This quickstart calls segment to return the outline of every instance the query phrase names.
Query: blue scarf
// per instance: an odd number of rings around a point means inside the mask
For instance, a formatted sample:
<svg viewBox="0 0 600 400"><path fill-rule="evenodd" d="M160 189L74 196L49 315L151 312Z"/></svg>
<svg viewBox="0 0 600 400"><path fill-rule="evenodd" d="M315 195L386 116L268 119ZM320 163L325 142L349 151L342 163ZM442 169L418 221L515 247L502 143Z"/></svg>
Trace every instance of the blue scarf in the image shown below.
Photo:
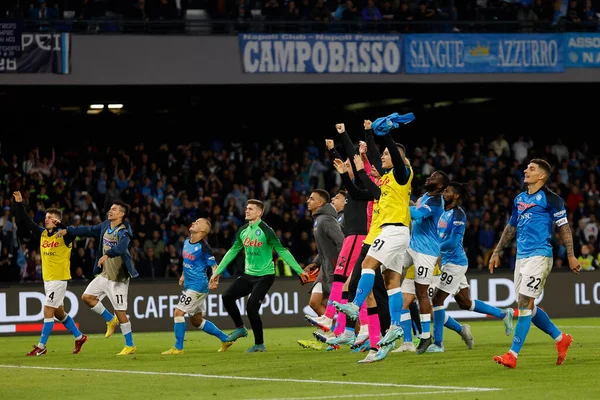
<svg viewBox="0 0 600 400"><path fill-rule="evenodd" d="M393 129L398 128L402 124L406 124L412 122L415 118L413 113L409 113L401 115L397 113L393 113L386 117L381 117L375 120L372 124L372 128L375 134L379 136L383 136L389 133Z"/></svg>

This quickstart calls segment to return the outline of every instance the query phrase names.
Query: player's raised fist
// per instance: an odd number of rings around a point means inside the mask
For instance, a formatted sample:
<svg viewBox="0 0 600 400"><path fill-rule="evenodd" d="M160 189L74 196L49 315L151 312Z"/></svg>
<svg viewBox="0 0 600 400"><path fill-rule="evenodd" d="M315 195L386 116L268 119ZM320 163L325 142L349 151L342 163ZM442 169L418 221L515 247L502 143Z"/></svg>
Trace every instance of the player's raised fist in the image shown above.
<svg viewBox="0 0 600 400"><path fill-rule="evenodd" d="M341 134L345 132L345 127L344 123L338 123L340 124L336 124L336 130Z"/></svg>
<svg viewBox="0 0 600 400"><path fill-rule="evenodd" d="M367 130L372 129L372 121L368 120L364 120L364 129Z"/></svg>
<svg viewBox="0 0 600 400"><path fill-rule="evenodd" d="M326 147L329 151L330 150L334 148L334 141L330 139L327 139L325 141Z"/></svg>

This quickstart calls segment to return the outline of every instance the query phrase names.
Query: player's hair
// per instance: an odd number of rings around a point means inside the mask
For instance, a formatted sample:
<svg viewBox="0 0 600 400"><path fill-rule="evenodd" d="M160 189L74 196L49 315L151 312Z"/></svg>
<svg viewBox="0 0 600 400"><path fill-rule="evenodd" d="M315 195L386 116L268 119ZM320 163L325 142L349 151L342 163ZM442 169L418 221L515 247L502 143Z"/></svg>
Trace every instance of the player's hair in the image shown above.
<svg viewBox="0 0 600 400"><path fill-rule="evenodd" d="M208 231L209 233L212 229L212 225L209 219L205 218L200 218L205 221L208 227Z"/></svg>
<svg viewBox="0 0 600 400"><path fill-rule="evenodd" d="M247 202L248 206L249 205L251 204L257 206L262 212L264 209L264 204L262 201L255 199L249 199Z"/></svg>
<svg viewBox="0 0 600 400"><path fill-rule="evenodd" d="M406 150L405 146L400 143L396 142L395 141L395 145L400 149L403 151L404 155L406 155Z"/></svg>
<svg viewBox="0 0 600 400"><path fill-rule="evenodd" d="M57 220L62 221L62 213L60 209L56 208L49 208L45 210L47 214L52 214L58 216Z"/></svg>
<svg viewBox="0 0 600 400"><path fill-rule="evenodd" d="M325 203L329 203L331 200L330 194L325 190L323 189L316 189L312 191L314 192L312 193L317 193L324 201Z"/></svg>
<svg viewBox="0 0 600 400"><path fill-rule="evenodd" d="M459 194L459 200L464 202L469 200L471 196L471 184L469 183L463 183L455 181L452 181L448 183L448 187L453 187L455 191Z"/></svg>
<svg viewBox="0 0 600 400"><path fill-rule="evenodd" d="M449 177L448 176L444 171L440 170L436 170L435 172L439 174L442 178L442 183L444 188L448 186L450 181Z"/></svg>
<svg viewBox="0 0 600 400"><path fill-rule="evenodd" d="M117 205L121 207L124 213L124 217L127 217L128 213L129 213L130 207L127 203L124 202L119 200L115 200L113 203L113 205Z"/></svg>
<svg viewBox="0 0 600 400"><path fill-rule="evenodd" d="M539 166L546 174L546 180L548 179L551 173L552 168L550 164L545 160L539 158L535 158L529 161Z"/></svg>
<svg viewBox="0 0 600 400"><path fill-rule="evenodd" d="M347 190L343 189L339 190L338 194L340 194L346 198L348 194Z"/></svg>

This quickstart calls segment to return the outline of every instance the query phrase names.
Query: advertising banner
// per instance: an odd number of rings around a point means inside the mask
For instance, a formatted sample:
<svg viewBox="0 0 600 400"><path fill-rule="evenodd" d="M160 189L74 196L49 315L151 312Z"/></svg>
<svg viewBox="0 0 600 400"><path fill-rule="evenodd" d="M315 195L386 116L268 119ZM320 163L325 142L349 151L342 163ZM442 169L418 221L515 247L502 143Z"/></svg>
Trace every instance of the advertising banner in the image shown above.
<svg viewBox="0 0 600 400"><path fill-rule="evenodd" d="M21 55L22 49L22 38L23 22L16 20L0 20L0 57L17 57Z"/></svg>
<svg viewBox="0 0 600 400"><path fill-rule="evenodd" d="M20 55L12 56L8 54L0 53L0 73L40 73L71 74L71 35L68 33L54 33L50 34L32 33L22 33L20 39Z"/></svg>
<svg viewBox="0 0 600 400"><path fill-rule="evenodd" d="M545 309L552 318L585 317L597 317L600 309L600 273L583 273L579 276L569 273L552 273L547 280L544 292L536 304ZM132 282L129 289L128 312L135 332L172 331L174 311L181 294L181 289L176 282ZM0 288L0 335L40 334L43 323L43 306L45 299L43 284L19 285ZM303 315L313 313L308 306L309 297L308 288L300 286L297 279L278 278L262 304L261 312L264 328L308 326ZM517 307L512 274L495 273L494 275L484 274L467 274L472 298L479 299L499 308ZM106 328L104 320L86 306L80 299L86 285L69 283L65 300L65 308L86 333L104 333ZM222 304L221 295L231 281L223 278L219 287L208 296L205 316L225 331L233 328L232 322ZM452 297L448 297L446 304L449 315L458 320L481 319L487 316L466 310L460 310ZM238 301L241 312L245 317L245 305L247 298ZM54 333L66 332L61 324L55 324ZM105 299L103 303L111 311L110 302Z"/></svg>
<svg viewBox="0 0 600 400"><path fill-rule="evenodd" d="M477 73L527 73L564 72L565 68L563 37L559 34L417 34L404 36L404 48L405 72L411 74Z"/></svg>
<svg viewBox="0 0 600 400"><path fill-rule="evenodd" d="M354 34L239 34L239 45L242 58L243 72L248 73L307 73L330 74L336 73L351 74L396 74L402 72L402 35Z"/></svg>
<svg viewBox="0 0 600 400"><path fill-rule="evenodd" d="M600 67L600 33L567 33L564 34L566 46L566 65L570 68L595 68Z"/></svg>

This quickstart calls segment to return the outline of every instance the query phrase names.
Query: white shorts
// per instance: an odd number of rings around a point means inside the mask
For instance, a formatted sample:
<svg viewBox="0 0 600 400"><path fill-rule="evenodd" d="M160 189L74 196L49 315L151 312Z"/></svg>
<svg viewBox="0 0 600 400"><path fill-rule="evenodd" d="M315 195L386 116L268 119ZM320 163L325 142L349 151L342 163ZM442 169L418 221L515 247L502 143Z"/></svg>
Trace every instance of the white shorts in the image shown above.
<svg viewBox="0 0 600 400"><path fill-rule="evenodd" d="M323 287L321 282L316 282L312 288L311 291L311 293L323 293Z"/></svg>
<svg viewBox="0 0 600 400"><path fill-rule="evenodd" d="M59 308L60 306L64 306L64 299L67 287L67 281L62 281L56 280L54 281L44 281L44 288L46 296L44 305L54 308Z"/></svg>
<svg viewBox="0 0 600 400"><path fill-rule="evenodd" d="M437 287L438 288L439 287L440 279L440 275L434 275L432 278L432 282L429 286L428 291L428 295L432 300L434 296Z"/></svg>
<svg viewBox="0 0 600 400"><path fill-rule="evenodd" d="M126 311L128 306L127 299L128 295L129 279L124 282L118 282L109 280L103 276L99 275L88 284L85 290L84 294L95 296L102 300L103 296L104 295L109 298L114 310L122 311Z"/></svg>
<svg viewBox="0 0 600 400"><path fill-rule="evenodd" d="M189 289L184 291L180 298L177 308L191 316L195 315L199 313L204 313L206 310L206 299L209 293L202 293Z"/></svg>
<svg viewBox="0 0 600 400"><path fill-rule="evenodd" d="M439 277L439 283L437 284L437 288L451 295L454 295L464 288L468 288L469 286L466 276L466 272L469 266L463 266L452 264L446 264L441 268L442 273Z"/></svg>
<svg viewBox="0 0 600 400"><path fill-rule="evenodd" d="M405 268L411 265L414 265L415 271L415 283L429 286L432 282L436 263L438 257L424 254L409 248L405 253L404 264Z"/></svg>
<svg viewBox="0 0 600 400"><path fill-rule="evenodd" d="M514 274L515 293L521 294L533 298L538 299L542 293L547 278L550 273L552 267L553 261L552 257L536 256L516 260Z"/></svg>
<svg viewBox="0 0 600 400"><path fill-rule="evenodd" d="M414 283L414 279L404 278L401 285L401 289L402 293L408 293L406 294L416 295Z"/></svg>
<svg viewBox="0 0 600 400"><path fill-rule="evenodd" d="M401 274L403 270L404 256L408 248L410 232L407 226L386 225L382 229L381 233L375 238L368 251L367 255L377 260L382 264L381 269L382 272L389 269Z"/></svg>
<svg viewBox="0 0 600 400"><path fill-rule="evenodd" d="M401 285L401 289L402 293L412 294L410 295L416 296L416 292L414 283L415 281L413 279L405 278ZM428 296L432 299L435 293L435 289L439 283L439 275L433 277L432 282L428 289Z"/></svg>

